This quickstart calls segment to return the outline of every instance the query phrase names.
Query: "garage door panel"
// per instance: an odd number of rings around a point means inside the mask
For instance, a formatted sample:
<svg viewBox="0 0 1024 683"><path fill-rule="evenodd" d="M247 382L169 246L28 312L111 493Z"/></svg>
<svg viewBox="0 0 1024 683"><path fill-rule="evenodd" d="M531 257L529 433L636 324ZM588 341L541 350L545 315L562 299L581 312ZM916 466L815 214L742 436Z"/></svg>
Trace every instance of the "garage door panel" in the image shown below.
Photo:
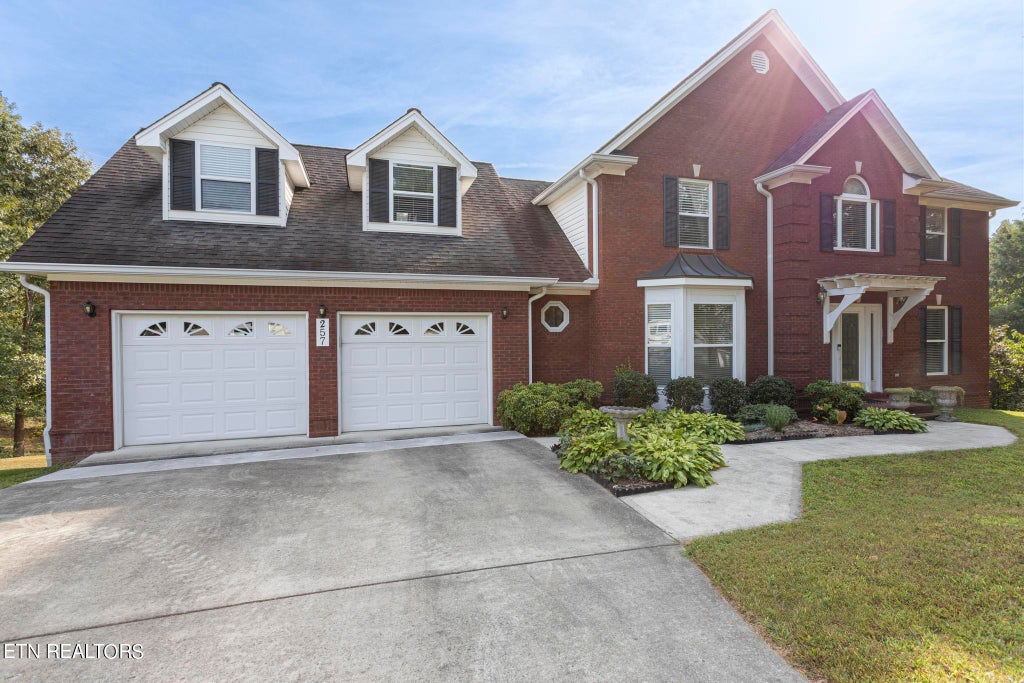
<svg viewBox="0 0 1024 683"><path fill-rule="evenodd" d="M377 315L341 316L341 395L342 431L348 431L484 423L489 421L490 405L489 367L486 317L430 314L416 317Z"/></svg>
<svg viewBox="0 0 1024 683"><path fill-rule="evenodd" d="M307 433L308 425L308 394L305 365L306 345L304 316L270 316L258 314L197 315L187 314L129 314L122 316L121 351L122 380L121 384L123 433L125 445L164 443Z"/></svg>

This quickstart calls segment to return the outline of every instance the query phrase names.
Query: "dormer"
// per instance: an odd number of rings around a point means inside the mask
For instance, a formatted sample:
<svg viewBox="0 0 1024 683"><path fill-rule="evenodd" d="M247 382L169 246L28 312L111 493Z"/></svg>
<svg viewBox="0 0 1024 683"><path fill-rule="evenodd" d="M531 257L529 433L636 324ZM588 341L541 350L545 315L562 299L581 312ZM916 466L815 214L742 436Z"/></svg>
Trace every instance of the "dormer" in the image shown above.
<svg viewBox="0 0 1024 683"><path fill-rule="evenodd" d="M135 143L163 165L163 219L285 226L295 188L309 188L309 180L298 151L283 137L221 83L214 83L210 88L135 135Z"/></svg>
<svg viewBox="0 0 1024 683"><path fill-rule="evenodd" d="M362 193L363 230L460 236L462 227L461 209L463 196L476 179L477 169L471 161L416 109L409 109L407 113L349 153L346 160L350 189Z"/></svg>

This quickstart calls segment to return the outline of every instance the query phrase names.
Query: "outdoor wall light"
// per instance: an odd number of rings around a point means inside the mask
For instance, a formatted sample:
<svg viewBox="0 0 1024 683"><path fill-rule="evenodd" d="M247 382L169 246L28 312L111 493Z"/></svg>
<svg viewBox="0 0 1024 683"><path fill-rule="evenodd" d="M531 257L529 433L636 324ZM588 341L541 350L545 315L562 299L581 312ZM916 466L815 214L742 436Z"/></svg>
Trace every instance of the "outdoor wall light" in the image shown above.
<svg viewBox="0 0 1024 683"><path fill-rule="evenodd" d="M85 314L89 317L96 317L96 307L91 301L87 301L82 307Z"/></svg>
<svg viewBox="0 0 1024 683"><path fill-rule="evenodd" d="M320 304L318 309L318 313L320 318L326 318L328 310L325 304Z"/></svg>
<svg viewBox="0 0 1024 683"><path fill-rule="evenodd" d="M819 288L816 299L818 304L822 304L828 298L827 291L824 287L819 286Z"/></svg>
<svg viewBox="0 0 1024 683"><path fill-rule="evenodd" d="M509 314L509 311L507 306L506 306L501 309L500 315L503 320L508 318Z"/></svg>

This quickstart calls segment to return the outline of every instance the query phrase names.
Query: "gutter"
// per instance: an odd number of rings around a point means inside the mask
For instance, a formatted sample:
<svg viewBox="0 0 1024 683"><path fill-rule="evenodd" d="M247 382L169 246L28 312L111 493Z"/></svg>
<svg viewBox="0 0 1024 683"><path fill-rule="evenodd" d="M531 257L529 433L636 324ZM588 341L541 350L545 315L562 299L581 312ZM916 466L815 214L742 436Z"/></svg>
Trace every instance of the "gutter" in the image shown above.
<svg viewBox="0 0 1024 683"><path fill-rule="evenodd" d="M20 275L19 280L20 284L27 289L43 296L45 313L44 332L45 338L45 410L46 422L43 433L44 444L47 466L52 466L50 431L52 423L51 358L51 325L50 298L48 290L40 287L29 282L26 275Z"/></svg>
<svg viewBox="0 0 1024 683"><path fill-rule="evenodd" d="M598 201L598 188L596 180L586 175L585 171L581 169L578 175L591 187L592 207L593 247L591 251L592 261L592 272L594 280L599 278L598 266L599 262L599 239L598 224L599 220Z"/></svg>
<svg viewBox="0 0 1024 683"><path fill-rule="evenodd" d="M767 350L768 356L767 375L774 375L774 257L773 212L773 196L769 190L765 189L763 183L757 181L756 188L759 193L766 197L767 265Z"/></svg>
<svg viewBox="0 0 1024 683"><path fill-rule="evenodd" d="M529 297L528 302L528 383L533 384L533 339L532 304L547 294L547 287L542 287L539 293Z"/></svg>

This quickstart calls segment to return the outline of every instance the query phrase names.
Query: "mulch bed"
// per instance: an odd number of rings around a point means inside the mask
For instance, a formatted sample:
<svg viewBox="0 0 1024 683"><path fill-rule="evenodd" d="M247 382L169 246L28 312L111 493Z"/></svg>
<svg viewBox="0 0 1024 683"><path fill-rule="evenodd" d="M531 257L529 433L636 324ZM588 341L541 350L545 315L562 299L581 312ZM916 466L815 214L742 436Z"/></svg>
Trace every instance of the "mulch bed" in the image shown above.
<svg viewBox="0 0 1024 683"><path fill-rule="evenodd" d="M593 473L589 473L589 476L597 483L606 489L616 497L620 497L643 493L663 490L673 488L673 484L661 482L653 482L645 479L625 480L615 483L607 480Z"/></svg>
<svg viewBox="0 0 1024 683"><path fill-rule="evenodd" d="M875 434L874 430L852 424L843 424L839 425L802 420L784 427L781 432L777 432L768 427L755 431L747 432L743 441L728 442L735 445L781 441L844 436L862 436Z"/></svg>

